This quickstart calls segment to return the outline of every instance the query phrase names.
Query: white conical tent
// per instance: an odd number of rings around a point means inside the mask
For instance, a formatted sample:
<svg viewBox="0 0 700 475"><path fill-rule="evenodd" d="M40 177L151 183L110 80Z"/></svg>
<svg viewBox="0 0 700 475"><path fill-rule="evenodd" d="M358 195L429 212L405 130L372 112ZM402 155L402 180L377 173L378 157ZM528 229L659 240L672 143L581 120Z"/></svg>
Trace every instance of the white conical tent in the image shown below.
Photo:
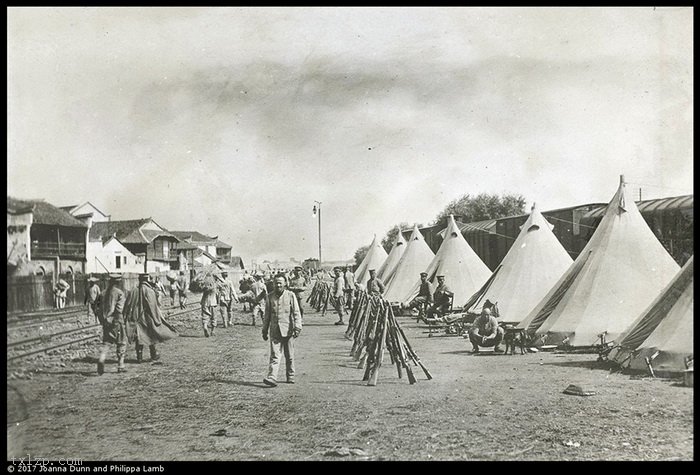
<svg viewBox="0 0 700 475"><path fill-rule="evenodd" d="M378 269L388 257L386 252L375 234L372 242L365 257L355 272L355 279L357 283L364 287L366 286L366 283L369 278L369 270L374 269Z"/></svg>
<svg viewBox="0 0 700 475"><path fill-rule="evenodd" d="M385 289L384 298L390 302L404 302L408 301L415 283L420 281L420 272L424 272L432 260L434 255L428 246L419 230L417 225L414 225L414 229L393 275L387 284Z"/></svg>
<svg viewBox="0 0 700 475"><path fill-rule="evenodd" d="M481 313L484 304L487 300L497 304L500 320L508 322L520 322L537 305L573 262L569 255L552 232L553 227L542 215L533 203L531 214L522 226L518 236L491 279L472 297L468 311L472 313Z"/></svg>
<svg viewBox="0 0 700 475"><path fill-rule="evenodd" d="M619 339L619 344L615 344L613 349L608 356L609 360L632 370L647 371L647 357L653 369L659 372L680 372L686 369L686 358L693 356L693 336L694 280L693 257L691 257L674 279L670 283Z"/></svg>
<svg viewBox="0 0 700 475"><path fill-rule="evenodd" d="M400 260L400 259L404 252L407 244L399 228L394 244L387 258L377 272L377 277L384 282L388 282L393 275Z"/></svg>
<svg viewBox="0 0 700 475"><path fill-rule="evenodd" d="M605 214L589 242L571 266L548 293L518 326L526 329L529 334L536 333L539 342L556 345L565 344L576 347L596 345L600 340L599 335L604 334L607 341L616 339L649 304L677 273L679 267L666 251L645 222L621 176L619 189L608 205Z"/></svg>
<svg viewBox="0 0 700 475"><path fill-rule="evenodd" d="M446 284L454 294L453 303L453 308L464 306L470 296L480 288L489 277L491 272L467 242L463 236L452 215L450 215L444 233L443 242L425 271L428 275L428 280L435 283L437 275L444 275ZM409 294L407 300L411 299L418 293L420 282L419 276L415 281Z"/></svg>

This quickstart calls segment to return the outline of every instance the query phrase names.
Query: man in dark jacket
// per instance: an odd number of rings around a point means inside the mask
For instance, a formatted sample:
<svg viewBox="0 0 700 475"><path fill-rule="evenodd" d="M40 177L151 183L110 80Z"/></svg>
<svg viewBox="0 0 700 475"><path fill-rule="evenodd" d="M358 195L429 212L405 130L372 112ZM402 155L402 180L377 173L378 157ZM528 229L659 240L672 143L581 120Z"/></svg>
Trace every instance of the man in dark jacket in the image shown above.
<svg viewBox="0 0 700 475"><path fill-rule="evenodd" d="M110 344L116 344L116 351L118 362L118 373L127 372L124 363L126 351L126 346L129 341L123 313L125 302L125 294L119 286L121 285L122 276L119 274L111 274L108 288L103 295L101 312L97 313L103 328L103 343L101 347L97 365L98 376L103 374L106 357Z"/></svg>
<svg viewBox="0 0 700 475"><path fill-rule="evenodd" d="M140 274L138 287L129 291L126 298L125 311L124 311L127 324L136 344L137 360L140 364L143 360L143 346L149 345L151 361L157 360L161 357L157 354L156 344L176 337L178 333L163 318L157 300L156 292L151 285L148 274Z"/></svg>

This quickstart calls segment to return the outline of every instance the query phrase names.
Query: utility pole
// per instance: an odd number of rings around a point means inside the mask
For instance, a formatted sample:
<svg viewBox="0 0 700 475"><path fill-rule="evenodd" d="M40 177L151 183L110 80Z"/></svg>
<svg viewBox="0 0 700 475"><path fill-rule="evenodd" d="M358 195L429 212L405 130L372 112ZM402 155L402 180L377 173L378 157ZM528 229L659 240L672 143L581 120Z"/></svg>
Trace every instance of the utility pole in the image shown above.
<svg viewBox="0 0 700 475"><path fill-rule="evenodd" d="M315 204L313 208L313 213L315 216L318 211L318 222L319 244L319 251L318 249L319 257L319 270L321 269L322 259L322 255L321 232L321 206L322 202L318 201L314 201Z"/></svg>

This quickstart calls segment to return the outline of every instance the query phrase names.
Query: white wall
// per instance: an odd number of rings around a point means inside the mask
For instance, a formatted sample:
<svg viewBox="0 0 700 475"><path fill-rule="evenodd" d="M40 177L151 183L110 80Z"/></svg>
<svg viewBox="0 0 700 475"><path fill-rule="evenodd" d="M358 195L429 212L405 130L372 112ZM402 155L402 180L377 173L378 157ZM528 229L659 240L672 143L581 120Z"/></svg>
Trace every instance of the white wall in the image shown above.
<svg viewBox="0 0 700 475"><path fill-rule="evenodd" d="M138 273L143 272L143 261L138 258L127 249L116 239L111 239L103 246L101 241L92 241L88 243L86 251L87 254L86 273L102 273L106 272L117 273L122 273L127 272ZM116 256L120 256L121 265L119 269L116 268ZM126 264L123 262L126 257Z"/></svg>
<svg viewBox="0 0 700 475"><path fill-rule="evenodd" d="M76 216L88 214L92 213L92 222L104 222L109 221L109 216L103 214L92 205L90 203L86 203L79 206L70 212L74 216Z"/></svg>

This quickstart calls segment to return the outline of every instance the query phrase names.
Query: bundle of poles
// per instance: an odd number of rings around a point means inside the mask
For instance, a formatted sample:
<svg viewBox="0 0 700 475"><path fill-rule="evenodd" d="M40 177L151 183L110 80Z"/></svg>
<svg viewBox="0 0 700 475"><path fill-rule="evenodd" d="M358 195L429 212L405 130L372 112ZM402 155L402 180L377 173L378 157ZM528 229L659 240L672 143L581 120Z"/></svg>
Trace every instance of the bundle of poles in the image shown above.
<svg viewBox="0 0 700 475"><path fill-rule="evenodd" d="M421 368L428 380L432 379L432 375L412 348L403 330L398 323L389 302L378 296L371 296L365 291L359 290L348 323L348 328L345 334L346 338L353 341L351 355L358 363L358 368L365 368L363 381L367 381L367 385L374 387L377 383L379 370L383 362L385 348L388 352L392 366L396 365L398 377L402 379L404 370L410 384L414 384L416 380L410 363Z"/></svg>
<svg viewBox="0 0 700 475"><path fill-rule="evenodd" d="M331 293L331 286L327 283L318 279L312 288L312 289L306 301L310 303L311 307L317 311L322 312L322 315L325 315L327 309L330 301L332 307L333 303Z"/></svg>

